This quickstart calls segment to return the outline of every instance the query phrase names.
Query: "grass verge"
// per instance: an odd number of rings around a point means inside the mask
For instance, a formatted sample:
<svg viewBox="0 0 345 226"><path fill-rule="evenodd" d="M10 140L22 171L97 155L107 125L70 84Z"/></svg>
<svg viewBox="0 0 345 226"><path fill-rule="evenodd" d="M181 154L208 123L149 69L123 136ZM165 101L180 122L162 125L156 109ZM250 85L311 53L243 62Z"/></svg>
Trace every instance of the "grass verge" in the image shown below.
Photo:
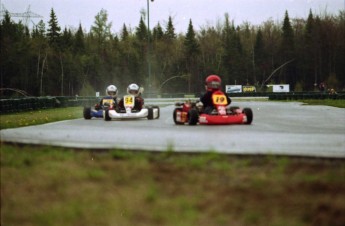
<svg viewBox="0 0 345 226"><path fill-rule="evenodd" d="M11 145L1 143L1 225L24 226L87 225L151 225L202 225L282 225L286 226L293 225L344 225L345 218L345 159L292 158L271 156L232 156L213 153L193 154L180 154L171 152L157 153L114 150L106 152L68 149L45 146L40 147Z"/></svg>
<svg viewBox="0 0 345 226"><path fill-rule="evenodd" d="M329 99L325 99L323 100L299 100L302 102L309 105L324 105L336 107L341 108L345 108L345 100L337 100Z"/></svg>
<svg viewBox="0 0 345 226"><path fill-rule="evenodd" d="M74 119L83 117L83 111L82 107L69 107L67 108L63 108L45 109L33 111L21 112L8 114L4 114L0 115L0 129L14 128L26 126L36 125L63 120Z"/></svg>

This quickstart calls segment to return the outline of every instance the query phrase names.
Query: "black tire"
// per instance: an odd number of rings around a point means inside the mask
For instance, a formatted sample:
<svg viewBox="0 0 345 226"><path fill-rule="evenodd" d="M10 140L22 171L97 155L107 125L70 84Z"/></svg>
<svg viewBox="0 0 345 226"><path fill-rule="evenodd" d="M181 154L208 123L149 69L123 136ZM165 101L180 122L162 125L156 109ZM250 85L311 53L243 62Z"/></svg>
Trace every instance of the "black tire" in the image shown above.
<svg viewBox="0 0 345 226"><path fill-rule="evenodd" d="M148 110L148 114L147 118L150 120L152 120L154 116L153 112L153 108L151 107L149 107Z"/></svg>
<svg viewBox="0 0 345 226"><path fill-rule="evenodd" d="M183 125L184 123L176 121L176 116L177 112L176 114L177 110L181 111L183 109L175 108L173 112L173 119L175 124L178 125Z"/></svg>
<svg viewBox="0 0 345 226"><path fill-rule="evenodd" d="M88 120L92 118L91 115L91 108L89 107L84 107L83 111L83 115L84 119L87 119Z"/></svg>
<svg viewBox="0 0 345 226"><path fill-rule="evenodd" d="M196 125L198 123L199 119L199 114L197 110L195 109L191 109L190 111L189 109L188 116L188 124L191 125Z"/></svg>
<svg viewBox="0 0 345 226"><path fill-rule="evenodd" d="M106 121L110 121L111 119L109 115L109 109L107 109L103 112L105 113L104 116L105 114L104 119Z"/></svg>
<svg viewBox="0 0 345 226"><path fill-rule="evenodd" d="M244 124L251 124L253 120L253 114L252 109L248 108L244 108L243 111L243 112L247 117L247 122Z"/></svg>

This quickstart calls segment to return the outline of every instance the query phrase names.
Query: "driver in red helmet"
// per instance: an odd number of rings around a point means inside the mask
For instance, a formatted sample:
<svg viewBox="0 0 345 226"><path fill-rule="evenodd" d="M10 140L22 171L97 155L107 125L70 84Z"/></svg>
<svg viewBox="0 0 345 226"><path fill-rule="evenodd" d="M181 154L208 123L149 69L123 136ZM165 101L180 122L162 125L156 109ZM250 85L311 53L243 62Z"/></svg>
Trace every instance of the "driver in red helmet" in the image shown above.
<svg viewBox="0 0 345 226"><path fill-rule="evenodd" d="M217 91L220 91L221 87L221 80L219 76L217 75L210 75L206 78L205 85L206 92L200 99L201 103L203 104L204 113L209 114L211 114L215 107L213 103L212 96L213 93ZM230 105L231 101L231 99L227 96L229 95L225 95L227 99L227 104Z"/></svg>

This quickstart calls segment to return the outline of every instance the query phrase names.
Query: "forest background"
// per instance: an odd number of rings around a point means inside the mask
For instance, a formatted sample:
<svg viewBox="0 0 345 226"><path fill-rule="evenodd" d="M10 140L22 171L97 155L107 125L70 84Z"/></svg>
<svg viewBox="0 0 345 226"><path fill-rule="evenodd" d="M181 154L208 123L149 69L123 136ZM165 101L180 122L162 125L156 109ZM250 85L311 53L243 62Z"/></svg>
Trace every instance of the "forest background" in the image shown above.
<svg viewBox="0 0 345 226"><path fill-rule="evenodd" d="M217 74L221 76L224 85L255 85L258 91L265 91L266 84L289 84L292 91L316 91L323 82L327 87L340 91L345 89L345 12L340 10L337 15L330 15L326 12L321 15L315 15L310 11L308 18L290 18L287 10L281 22L274 22L271 18L257 26L246 23L236 26L228 14L214 26L205 26L196 31L191 20L185 34L175 32L173 20L169 15L165 28L159 23L149 30L145 23L145 15L143 11L138 26L132 29L125 24L119 34L111 34L112 23L108 21L108 13L103 8L96 16L90 31L86 31L80 22L79 28L75 30L60 27L54 9L51 9L50 20L46 23L42 20L31 30L21 22L16 23L11 19L10 14L6 13L0 24L0 35L1 41L0 64L1 88L13 88L23 90L32 96L94 96L97 90L103 95L108 84L115 84L123 95L126 91L126 87L131 83L136 83L145 88L146 94L176 93L198 94L202 91L205 77L210 74Z"/></svg>

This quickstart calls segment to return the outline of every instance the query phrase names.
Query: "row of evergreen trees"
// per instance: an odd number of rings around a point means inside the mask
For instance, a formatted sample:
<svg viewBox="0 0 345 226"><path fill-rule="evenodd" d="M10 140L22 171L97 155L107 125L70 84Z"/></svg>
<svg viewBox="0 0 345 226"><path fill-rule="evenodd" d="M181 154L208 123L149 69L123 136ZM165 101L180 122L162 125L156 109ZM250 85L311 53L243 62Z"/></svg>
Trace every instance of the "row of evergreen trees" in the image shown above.
<svg viewBox="0 0 345 226"><path fill-rule="evenodd" d="M89 32L85 31L80 23L78 30L65 29L61 30L55 13L52 8L48 26L41 20L34 29L30 30L20 22L16 24L7 12L0 24L1 48L0 70L1 78L1 88L15 88L23 90L32 95L60 95L64 96L77 95L94 95L94 91L101 91L102 95L107 84L115 84L123 94L128 84L134 82L145 87L147 93L196 93L202 91L204 78L211 73L221 75L224 84L256 85L260 91L269 83L279 83L290 84L291 89L297 91L314 91L319 83L324 82L330 87L339 90L345 88L345 12L340 10L338 15L313 16L311 10L307 19L290 19L287 10L282 22L275 22L270 19L258 26L253 26L248 22L236 27L227 14L217 25L201 27L198 31L194 30L191 19L186 34L176 34L171 16L164 28L159 23L149 32L145 23L145 14L141 17L138 26L133 29L124 25L119 35L111 33L112 25L108 20L107 10L101 10L95 17L95 21Z"/></svg>

